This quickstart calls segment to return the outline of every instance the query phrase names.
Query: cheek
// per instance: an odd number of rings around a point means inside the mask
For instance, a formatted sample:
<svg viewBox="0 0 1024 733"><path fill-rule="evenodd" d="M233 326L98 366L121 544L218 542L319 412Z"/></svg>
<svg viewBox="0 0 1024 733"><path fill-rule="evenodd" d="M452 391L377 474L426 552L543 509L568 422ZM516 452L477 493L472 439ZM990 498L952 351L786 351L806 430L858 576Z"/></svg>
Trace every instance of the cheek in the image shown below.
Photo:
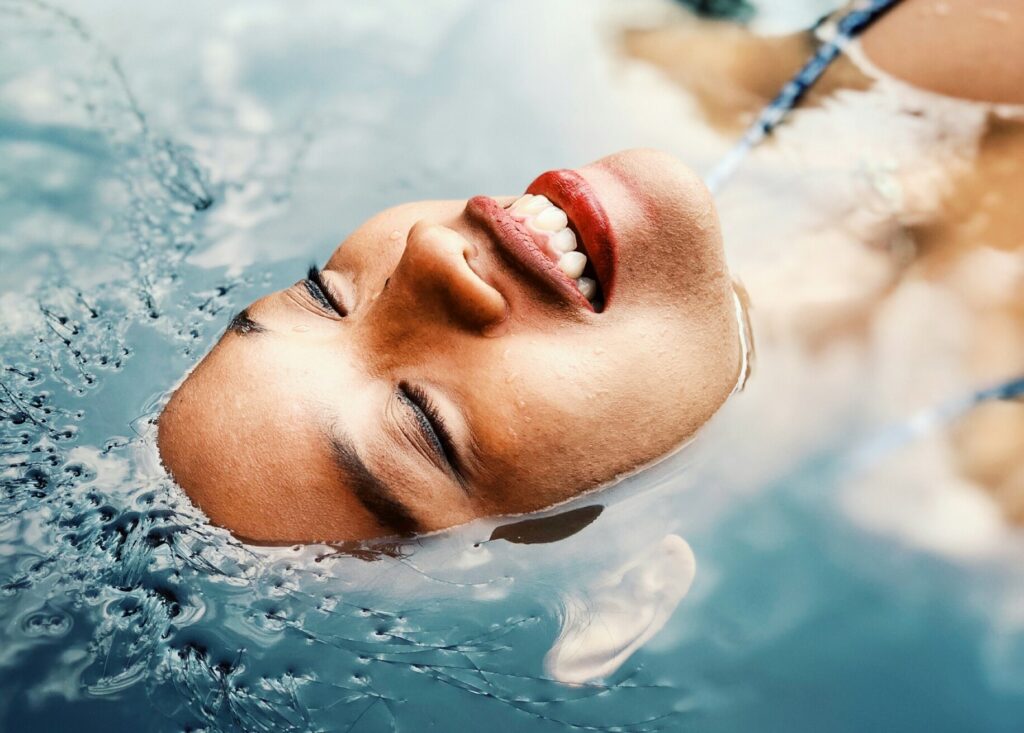
<svg viewBox="0 0 1024 733"><path fill-rule="evenodd" d="M671 366L647 355L660 350L659 328L641 325L639 330L649 334L637 336L618 328L575 328L558 336L521 333L495 341L502 347L492 353L486 366L480 361L467 370L463 398L473 404L477 416L476 437L481 447L491 511L529 511L548 506L605 483L669 451L687 437L688 423L676 413L685 409L669 386L680 382L680 374ZM473 377L486 373L486 380Z"/></svg>
<svg viewBox="0 0 1024 733"><path fill-rule="evenodd" d="M622 397L620 378L626 370L620 370L612 351L599 340L549 336L517 339L520 343L505 348L500 359L486 372L492 375L488 408L492 418L489 423L500 428L500 437L539 464L552 463L564 465L567 456L590 451Z"/></svg>
<svg viewBox="0 0 1024 733"><path fill-rule="evenodd" d="M325 269L337 271L347 275L355 284L361 296L368 292L377 293L383 288L386 280L394 270L402 256L407 230L395 229L398 235L392 238L386 231L377 233L363 232L348 238L335 250L325 265Z"/></svg>
<svg viewBox="0 0 1024 733"><path fill-rule="evenodd" d="M614 323L551 351L543 378L535 380L537 421L552 425L556 435L564 437L567 451L583 451L596 468L620 468L649 460L683 440L704 418L705 409L692 409L698 393L703 391L705 367L701 354L694 352L678 323L659 311Z"/></svg>

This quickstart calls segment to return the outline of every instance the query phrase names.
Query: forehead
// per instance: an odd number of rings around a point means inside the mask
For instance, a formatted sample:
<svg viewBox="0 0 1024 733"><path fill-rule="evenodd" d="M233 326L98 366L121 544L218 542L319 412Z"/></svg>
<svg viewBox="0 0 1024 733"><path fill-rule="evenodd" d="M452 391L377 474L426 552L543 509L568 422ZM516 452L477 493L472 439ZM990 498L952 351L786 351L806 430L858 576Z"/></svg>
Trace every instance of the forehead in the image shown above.
<svg viewBox="0 0 1024 733"><path fill-rule="evenodd" d="M342 391L335 387L350 383L346 380L305 384L291 363L283 367L272 358L259 358L269 347L261 337L272 335L267 330L257 339L227 334L178 390L159 419L160 456L177 481L214 522L247 539L319 539L343 537L370 537L384 535L378 522L355 497L340 466L335 449L336 422L349 422L362 411L358 390ZM330 391L329 410L319 396L321 391Z"/></svg>
<svg viewBox="0 0 1024 733"><path fill-rule="evenodd" d="M228 332L200 363L175 394L160 422L166 423L171 419L188 422L188 432L207 445L219 447L219 458L226 470L256 469L267 457L282 451L306 460L318 423L318 417L301 390L296 389L303 375L290 364L296 355L274 349L263 337L268 334L253 332L245 337Z"/></svg>

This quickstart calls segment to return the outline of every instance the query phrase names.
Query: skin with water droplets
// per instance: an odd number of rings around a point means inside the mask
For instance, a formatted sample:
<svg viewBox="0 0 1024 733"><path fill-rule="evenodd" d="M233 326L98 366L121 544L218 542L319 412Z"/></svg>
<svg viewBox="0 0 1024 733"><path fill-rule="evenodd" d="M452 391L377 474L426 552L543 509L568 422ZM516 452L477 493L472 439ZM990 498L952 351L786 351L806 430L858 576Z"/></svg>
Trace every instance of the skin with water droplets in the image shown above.
<svg viewBox="0 0 1024 733"><path fill-rule="evenodd" d="M360 499L350 471L339 469L329 436L351 436L360 460L414 519L417 531L437 530L488 515L529 512L563 501L663 456L692 435L733 391L739 369L740 349L731 285L709 196L698 177L672 156L641 150L616 154L577 171L542 175L531 187L544 189L582 231L616 246L602 262L615 268L614 296L602 313L591 310L573 281L558 273L571 292L548 286L497 238L521 233L487 225L487 217L512 216L494 199L409 204L381 213L354 232L321 269L326 288L345 293L347 316L322 311L299 286L266 296L248 306L249 315L266 328L256 335L226 334L174 395L159 420L161 457L178 482L213 521L253 540L284 541L363 539L391 533L386 523ZM460 481L422 449L417 424L395 392L406 381L428 393L459 457ZM669 328L650 331L652 317ZM587 399L598 390L608 390L601 399Z"/></svg>

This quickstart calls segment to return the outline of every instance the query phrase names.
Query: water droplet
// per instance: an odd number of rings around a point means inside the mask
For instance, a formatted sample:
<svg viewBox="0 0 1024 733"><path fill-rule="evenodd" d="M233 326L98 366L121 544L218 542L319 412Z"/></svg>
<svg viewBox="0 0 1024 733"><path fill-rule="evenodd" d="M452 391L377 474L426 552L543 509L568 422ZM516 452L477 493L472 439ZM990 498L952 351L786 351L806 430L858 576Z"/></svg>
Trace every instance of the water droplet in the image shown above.
<svg viewBox="0 0 1024 733"><path fill-rule="evenodd" d="M395 230L390 233L389 238L392 241L396 241L400 239L402 235L399 230Z"/></svg>
<svg viewBox="0 0 1024 733"><path fill-rule="evenodd" d="M297 325L292 328L293 331L302 333L307 332L311 329L308 325Z"/></svg>

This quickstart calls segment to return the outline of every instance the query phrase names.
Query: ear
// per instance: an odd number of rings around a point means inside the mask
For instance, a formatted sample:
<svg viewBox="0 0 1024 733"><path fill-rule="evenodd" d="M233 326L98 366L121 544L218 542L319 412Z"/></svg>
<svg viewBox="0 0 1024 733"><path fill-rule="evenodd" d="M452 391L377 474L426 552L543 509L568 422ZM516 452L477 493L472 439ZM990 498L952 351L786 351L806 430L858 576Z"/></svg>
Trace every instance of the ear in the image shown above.
<svg viewBox="0 0 1024 733"><path fill-rule="evenodd" d="M603 505L592 505L558 513L553 515L519 521L495 527L488 541L503 539L509 542L521 544L536 544L556 542L567 538L577 533L592 523L603 511Z"/></svg>
<svg viewBox="0 0 1024 733"><path fill-rule="evenodd" d="M545 668L552 677L567 684L582 684L609 677L635 652L663 628L690 587L696 573L696 561L688 544L678 535L670 534L596 583L564 598L560 633L545 659Z"/></svg>

